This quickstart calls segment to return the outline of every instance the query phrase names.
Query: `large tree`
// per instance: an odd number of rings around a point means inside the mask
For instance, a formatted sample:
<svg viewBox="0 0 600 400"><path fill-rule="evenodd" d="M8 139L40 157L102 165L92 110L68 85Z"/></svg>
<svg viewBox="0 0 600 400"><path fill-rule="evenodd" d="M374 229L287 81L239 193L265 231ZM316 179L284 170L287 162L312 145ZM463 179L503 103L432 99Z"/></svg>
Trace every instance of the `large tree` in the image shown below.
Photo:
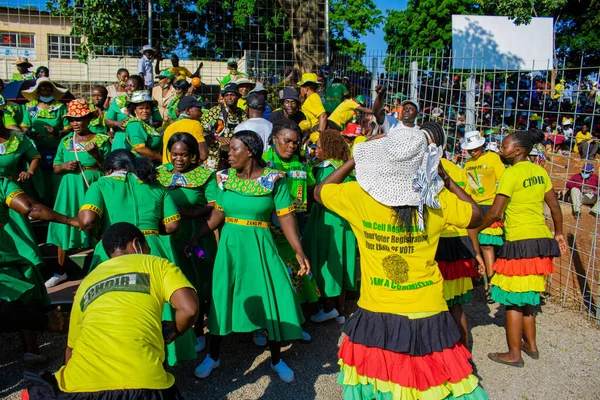
<svg viewBox="0 0 600 400"><path fill-rule="evenodd" d="M167 50L182 49L192 58L215 58L240 57L247 50L277 53L282 59L293 60L297 72L316 71L325 61L326 35L324 2L317 0L234 0L219 1L213 0L150 0L153 12L153 44L160 40L160 47ZM49 0L48 7L55 13L68 17L74 25L71 34L85 37L79 53L81 62L99 54L104 54L113 47L136 49L147 42L147 15L148 3L126 0ZM336 51L343 50L360 58L366 50L357 40L360 36L372 31L381 23L382 17L372 0L331 0L330 5L331 48Z"/></svg>

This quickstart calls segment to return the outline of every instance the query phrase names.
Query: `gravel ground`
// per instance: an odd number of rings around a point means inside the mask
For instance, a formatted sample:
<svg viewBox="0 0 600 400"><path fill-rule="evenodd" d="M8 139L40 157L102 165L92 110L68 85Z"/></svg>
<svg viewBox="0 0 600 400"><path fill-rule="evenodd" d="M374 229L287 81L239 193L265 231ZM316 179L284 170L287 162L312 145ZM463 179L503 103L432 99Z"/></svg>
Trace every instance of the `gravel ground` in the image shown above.
<svg viewBox="0 0 600 400"><path fill-rule="evenodd" d="M487 305L482 299L481 288L476 288L475 297L466 308L473 338L473 357L481 383L493 399L545 400L550 399L600 399L600 329L593 327L581 315L551 303L544 306L538 316L538 344L542 358L536 362L524 355L525 367L521 369L496 364L486 358L488 352L505 351L504 310L497 305ZM188 362L171 369L179 388L188 399L340 399L343 392L336 382L338 369L336 352L340 341L340 326L334 322L317 325L308 322L304 328L314 336L311 344L289 343L283 348L283 358L295 370L296 380L291 384L282 383L270 369L268 352L256 348L252 343L250 334L232 335L226 339L222 352L222 365L208 378L202 381L194 378L193 371L198 362ZM0 334L2 349L0 353L0 398L19 399L18 391L23 387L22 376L24 368L21 358L21 347L17 334ZM45 334L40 337L43 352L51 361L32 369L36 371L41 369L54 370L59 367L67 336ZM356 305L348 303L349 310Z"/></svg>

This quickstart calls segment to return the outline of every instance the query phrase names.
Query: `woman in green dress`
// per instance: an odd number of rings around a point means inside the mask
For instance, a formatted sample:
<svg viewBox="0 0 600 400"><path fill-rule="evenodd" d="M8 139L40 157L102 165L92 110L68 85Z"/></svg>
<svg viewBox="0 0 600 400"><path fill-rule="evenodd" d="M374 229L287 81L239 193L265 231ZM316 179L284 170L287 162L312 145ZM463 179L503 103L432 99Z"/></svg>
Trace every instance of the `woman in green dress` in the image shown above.
<svg viewBox="0 0 600 400"><path fill-rule="evenodd" d="M77 227L79 220L61 215L38 203L25 194L19 186L6 177L0 177L0 299L10 302L18 302L36 307L42 307L50 303L48 295L39 269L28 260L21 255L21 250L15 246L10 233L4 229L9 222L9 210L24 216L30 216L37 219L62 223ZM35 331L24 331L22 336L24 345L24 361L41 361L45 359L41 354L37 343Z"/></svg>
<svg viewBox="0 0 600 400"><path fill-rule="evenodd" d="M104 160L105 175L93 183L85 194L84 204L79 213L80 227L90 235L98 232L100 237L110 225L119 222L130 222L143 232L153 255L164 258L176 264L176 259L168 236L179 228L181 218L172 197L165 188L157 184L157 173L150 161L144 157L136 158L128 150L114 150ZM194 347L196 342L194 331L190 330L174 342L168 345L166 358L168 365L173 366L180 361L197 359ZM108 259L100 240L95 248L91 264L92 269ZM163 320L172 321L174 317L173 310L166 303L163 312Z"/></svg>
<svg viewBox="0 0 600 400"><path fill-rule="evenodd" d="M104 119L106 126L115 132L115 136L119 136L125 129L124 124L127 119L132 116L128 107L128 102L135 91L144 91L144 80L138 75L132 75L125 81L125 93L117 96L111 102ZM162 118L156 105L153 110L150 125L156 128L160 127L162 124Z"/></svg>
<svg viewBox="0 0 600 400"><path fill-rule="evenodd" d="M92 133L97 134L107 134L108 129L105 122L105 110L104 105L105 105L108 94L106 87L99 85L93 86L91 97L91 110L95 112L95 117L90 121L89 125L89 129Z"/></svg>
<svg viewBox="0 0 600 400"><path fill-rule="evenodd" d="M66 106L59 101L67 90L56 86L49 78L44 77L37 80L36 85L30 89L22 91L23 96L28 100L23 117L22 126L26 130L26 134L34 140L35 145L41 156L41 174L34 175L33 184L38 196L43 199L44 204L52 206L56 197L61 177L53 173L52 163L62 136L70 129L68 121L61 117L66 113ZM32 188L25 186L26 191L33 193Z"/></svg>
<svg viewBox="0 0 600 400"><path fill-rule="evenodd" d="M10 132L3 123L3 118L0 118L0 176L5 177L19 185L30 180L38 170L40 159L40 155L29 138L15 132ZM28 217L13 211L9 209L9 221L5 226L5 230L12 239L13 243L23 257L36 266L42 265L44 261L40 251L32 228ZM30 165L28 169L24 170L27 164Z"/></svg>
<svg viewBox="0 0 600 400"><path fill-rule="evenodd" d="M131 117L126 120L123 125L125 132L118 132L115 136L113 143L113 150L124 149L130 151L139 157L146 157L157 162L162 162L162 138L160 134L154 127L149 124L156 101L151 98L146 91L137 91L132 94L128 102L128 107Z"/></svg>
<svg viewBox="0 0 600 400"><path fill-rule="evenodd" d="M55 174L62 176L54 208L56 212L68 215L76 215L84 202L84 197L88 187L103 175L102 170L104 159L110 151L110 144L108 135L92 133L89 126L96 114L86 101L77 99L70 102L68 106L68 111L64 116L69 122L73 132L61 140L53 165ZM84 249L92 246L91 238L83 231L60 224L50 223L48 229L47 242L58 247L58 263L60 270L46 282L46 287L53 287L66 280L67 276L64 267L66 252L73 249Z"/></svg>
<svg viewBox="0 0 600 400"><path fill-rule="evenodd" d="M167 123L170 124L177 120L179 118L178 111L178 104L182 97L186 95L191 85L190 83L185 80L178 80L173 83L173 87L175 90L175 97L169 102L168 109L168 119Z"/></svg>
<svg viewBox="0 0 600 400"><path fill-rule="evenodd" d="M274 125L270 140L270 149L262 155L267 167L286 173L286 180L290 191L295 212L298 220L303 218L307 210L307 188L315 184L311 171L300 160L298 153L299 145L302 134L297 124L290 120L284 119L277 121ZM280 255L287 265L294 282L300 304L307 302L311 303L318 301L320 294L315 281L308 275L298 276L297 272L300 267L296 261L294 252L285 237L282 230L278 224L274 214L271 230L275 239Z"/></svg>
<svg viewBox="0 0 600 400"><path fill-rule="evenodd" d="M277 214L280 225L295 251L295 257L301 268L298 273L304 275L310 272L310 265L302 249L296 226L295 216L284 173L266 167L262 157L263 143L256 133L251 131L241 131L232 136L228 158L231 168L217 173L218 188L215 209L197 237L208 234L224 222L214 267L214 274L219 279L213 279L211 309L208 320L208 326L211 336L209 351L205 360L196 368L195 375L201 378L207 378L213 369L220 365L220 347L223 337L233 332L252 332L258 329L267 330L271 355L271 366L283 381L290 382L294 379L294 373L280 358L281 341L302 338L302 327L303 317L285 264L279 255L273 237L268 229L273 211Z"/></svg>
<svg viewBox="0 0 600 400"><path fill-rule="evenodd" d="M200 246L203 253L202 257L186 252L186 246L190 238L196 235L212 211L216 193L216 181L214 172L204 168L199 165L200 156L196 139L188 133L176 133L169 139L167 146L170 162L158 168L158 179L161 184L168 189L176 204L182 219L179 229L170 236L171 244L177 260L176 265L180 267L185 276L194 286L198 294L200 310L198 321L194 329L197 338L196 351L201 352L206 346L203 322L210 306L213 267L217 249L217 243L213 234L208 234L201 239Z"/></svg>
<svg viewBox="0 0 600 400"><path fill-rule="evenodd" d="M318 323L333 319L340 323L345 323L344 309L345 297L345 290L356 290L356 278L358 271L356 263L357 253L357 245L356 238L347 221L318 203L313 203L308 221L303 233L302 242L310 261L313 273L322 296L323 308L315 315L311 316L311 321ZM326 130L320 134L317 141L316 158L323 161L313 169L317 185L349 159L349 150L345 140L337 130ZM349 182L355 180L353 176L348 176L343 182Z"/></svg>

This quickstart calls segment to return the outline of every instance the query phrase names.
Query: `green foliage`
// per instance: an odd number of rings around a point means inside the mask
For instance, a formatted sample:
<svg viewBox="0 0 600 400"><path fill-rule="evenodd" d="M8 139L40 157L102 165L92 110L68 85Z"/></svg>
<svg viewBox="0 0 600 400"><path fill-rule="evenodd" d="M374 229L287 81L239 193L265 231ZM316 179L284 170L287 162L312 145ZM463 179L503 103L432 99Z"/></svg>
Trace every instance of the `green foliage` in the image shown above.
<svg viewBox="0 0 600 400"><path fill-rule="evenodd" d="M477 15L482 14L481 7L470 0L409 0L406 9L401 11L393 10L388 10L388 17L384 26L385 40L388 45L388 53L400 53L404 51L450 49L452 33L451 18L453 14L464 14Z"/></svg>
<svg viewBox="0 0 600 400"><path fill-rule="evenodd" d="M244 50L272 50L274 42L282 53L292 53L292 40L299 33L291 31L289 16L301 6L306 4L306 0L228 0L224 1L210 0L153 0L153 45L159 45L161 50L186 49L189 53L190 58L217 58L242 57ZM129 48L129 55L138 55L137 50L147 42L147 3L124 0L48 0L47 6L53 14L65 16L71 20L73 26L71 34L86 37L79 50L79 58L82 63L99 54L110 54L112 49ZM357 39L374 30L383 22L382 14L372 0L330 0L330 11L331 49L353 58L350 68L361 70L365 68L360 61L367 47ZM307 0L315 3L314 7L320 7L320 0ZM316 26L308 26L306 30L315 30Z"/></svg>
<svg viewBox="0 0 600 400"><path fill-rule="evenodd" d="M330 2L330 13L329 17L330 39L331 53L348 59L348 70L360 72L367 69L361 60L366 53L366 44L358 40L363 36L369 33L373 33L382 23L384 18L381 12L372 0L339 0Z"/></svg>
<svg viewBox="0 0 600 400"><path fill-rule="evenodd" d="M386 69L404 74L408 72L410 61L419 60L421 69L439 68L442 59L437 57L450 50L452 38L452 14L462 14L479 15L483 13L480 6L469 0L409 0L406 9L401 11L395 10L387 10L388 17L384 26L384 39L388 46L388 55L384 61ZM400 54L407 54L403 59L396 56Z"/></svg>

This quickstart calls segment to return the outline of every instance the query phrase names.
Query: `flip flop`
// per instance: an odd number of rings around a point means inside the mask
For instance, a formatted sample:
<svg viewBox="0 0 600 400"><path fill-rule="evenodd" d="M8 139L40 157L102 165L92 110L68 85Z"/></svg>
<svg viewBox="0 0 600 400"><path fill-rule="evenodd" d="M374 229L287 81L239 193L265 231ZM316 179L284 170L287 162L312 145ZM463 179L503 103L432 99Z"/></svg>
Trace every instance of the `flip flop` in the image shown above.
<svg viewBox="0 0 600 400"><path fill-rule="evenodd" d="M524 367L524 361L521 359L517 361L513 362L505 361L499 358L499 353L488 353L488 358L493 361L498 363L507 365L520 368Z"/></svg>
<svg viewBox="0 0 600 400"><path fill-rule="evenodd" d="M531 358L535 360L539 360L540 356L539 355L539 351L529 351L524 348L525 342L522 342L521 345L521 350Z"/></svg>

